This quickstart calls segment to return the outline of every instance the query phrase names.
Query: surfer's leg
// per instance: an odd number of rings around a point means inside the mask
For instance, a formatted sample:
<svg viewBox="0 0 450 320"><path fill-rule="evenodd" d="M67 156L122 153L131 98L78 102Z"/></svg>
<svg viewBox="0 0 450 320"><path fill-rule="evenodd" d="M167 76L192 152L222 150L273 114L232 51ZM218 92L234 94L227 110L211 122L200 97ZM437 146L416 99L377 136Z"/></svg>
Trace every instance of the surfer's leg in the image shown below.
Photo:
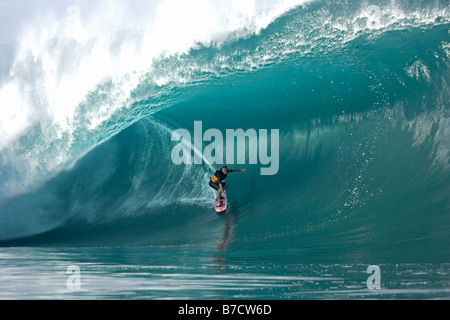
<svg viewBox="0 0 450 320"><path fill-rule="evenodd" d="M209 183L210 187L211 187L219 192L218 193L216 200L218 206L219 204L220 206L220 196L221 192L220 191L220 187L218 183L213 183L210 179Z"/></svg>
<svg viewBox="0 0 450 320"><path fill-rule="evenodd" d="M218 206L222 205L220 203L221 196L221 192L219 189L218 192L216 199L216 205Z"/></svg>
<svg viewBox="0 0 450 320"><path fill-rule="evenodd" d="M224 197L225 196L225 192L222 193L219 189L219 192L218 199L220 199L220 197ZM227 189L228 185L226 183L222 183L223 192L224 191Z"/></svg>

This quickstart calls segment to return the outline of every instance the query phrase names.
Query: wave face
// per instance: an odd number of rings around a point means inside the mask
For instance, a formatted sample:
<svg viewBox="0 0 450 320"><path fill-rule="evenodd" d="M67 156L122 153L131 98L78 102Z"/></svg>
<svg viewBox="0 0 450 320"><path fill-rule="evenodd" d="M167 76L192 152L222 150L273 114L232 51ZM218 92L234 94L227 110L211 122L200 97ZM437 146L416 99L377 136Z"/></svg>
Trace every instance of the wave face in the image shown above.
<svg viewBox="0 0 450 320"><path fill-rule="evenodd" d="M139 11L112 2L100 3L87 13L83 5L68 7L63 18L51 14L43 27L24 29L16 43L2 46L0 54L5 57L0 76L1 115L0 120L0 239L3 246L19 245L128 246L217 243L221 250L253 249L257 252L282 248L301 250L310 259L358 260L370 258L388 261L447 261L450 253L450 117L450 43L449 39L450 9L446 1L374 1L369 4L319 1L302 2L284 1L266 3L230 2L226 5L209 2L190 2L189 7L172 0L145 5L136 1ZM214 192L208 185L208 177L220 165L212 163L175 165L171 159L171 133L180 127L194 133L194 121L202 121L203 129L279 129L279 172L272 176L261 176L259 164L236 165L249 169L245 174L233 173L228 177L229 208L223 217L213 211Z"/></svg>

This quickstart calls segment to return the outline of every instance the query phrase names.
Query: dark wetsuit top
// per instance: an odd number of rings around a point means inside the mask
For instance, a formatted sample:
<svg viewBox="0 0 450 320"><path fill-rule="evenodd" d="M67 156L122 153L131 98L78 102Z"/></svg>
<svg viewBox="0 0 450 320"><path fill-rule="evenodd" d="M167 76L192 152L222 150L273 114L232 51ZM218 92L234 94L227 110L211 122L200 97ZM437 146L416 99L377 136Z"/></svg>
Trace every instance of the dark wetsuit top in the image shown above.
<svg viewBox="0 0 450 320"><path fill-rule="evenodd" d="M209 183L211 187L217 190L219 189L220 185L227 176L227 174L224 174L222 170L220 168L218 171L217 169L215 173L213 176L212 175ZM233 172L234 170L232 169L228 169L228 172Z"/></svg>

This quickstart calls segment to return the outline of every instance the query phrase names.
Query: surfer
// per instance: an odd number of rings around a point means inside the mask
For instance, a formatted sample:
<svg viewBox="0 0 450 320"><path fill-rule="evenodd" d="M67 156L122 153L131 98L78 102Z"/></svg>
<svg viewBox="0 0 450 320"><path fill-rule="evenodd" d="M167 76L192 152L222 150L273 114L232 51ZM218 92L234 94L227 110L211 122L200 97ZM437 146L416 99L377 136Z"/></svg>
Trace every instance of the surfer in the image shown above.
<svg viewBox="0 0 450 320"><path fill-rule="evenodd" d="M228 173L233 172L246 172L246 169L228 169L227 166L224 166L220 169L216 170L216 171L211 177L209 184L212 188L218 191L218 193L216 201L218 206L220 206L220 200L222 195L224 196L226 195L225 190L226 190L228 186L227 184L222 181L226 178Z"/></svg>

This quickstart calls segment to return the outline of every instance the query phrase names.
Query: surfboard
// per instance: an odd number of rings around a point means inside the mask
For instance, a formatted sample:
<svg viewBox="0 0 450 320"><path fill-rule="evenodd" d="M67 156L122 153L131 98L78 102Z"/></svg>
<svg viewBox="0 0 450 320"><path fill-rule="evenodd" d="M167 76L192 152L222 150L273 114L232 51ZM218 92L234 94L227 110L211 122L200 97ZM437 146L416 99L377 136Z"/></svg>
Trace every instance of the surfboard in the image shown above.
<svg viewBox="0 0 450 320"><path fill-rule="evenodd" d="M225 198L221 198L220 202L220 206L217 206L216 200L215 203L215 208L216 212L220 213L225 211L227 208L227 199Z"/></svg>

